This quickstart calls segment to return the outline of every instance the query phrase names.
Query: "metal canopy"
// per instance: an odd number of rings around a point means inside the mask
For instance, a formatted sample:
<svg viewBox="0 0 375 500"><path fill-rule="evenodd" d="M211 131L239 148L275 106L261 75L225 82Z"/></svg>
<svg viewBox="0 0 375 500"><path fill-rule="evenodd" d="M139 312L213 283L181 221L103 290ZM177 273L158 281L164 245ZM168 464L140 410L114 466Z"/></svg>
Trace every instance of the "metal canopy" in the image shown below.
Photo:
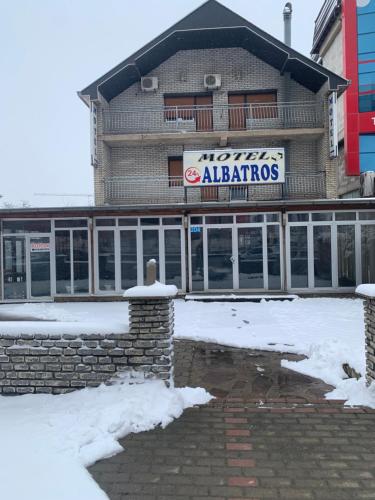
<svg viewBox="0 0 375 500"><path fill-rule="evenodd" d="M273 37L224 6L215 0L209 0L204 4L163 33L97 80L81 91L79 95L87 104L87 98L93 100L98 98L98 90L105 99L109 101L180 50L188 50L214 48L242 47L275 68L282 72L289 72L294 80L314 92L318 92L324 83L328 80L329 88L341 92L347 87L348 81L309 59Z"/></svg>

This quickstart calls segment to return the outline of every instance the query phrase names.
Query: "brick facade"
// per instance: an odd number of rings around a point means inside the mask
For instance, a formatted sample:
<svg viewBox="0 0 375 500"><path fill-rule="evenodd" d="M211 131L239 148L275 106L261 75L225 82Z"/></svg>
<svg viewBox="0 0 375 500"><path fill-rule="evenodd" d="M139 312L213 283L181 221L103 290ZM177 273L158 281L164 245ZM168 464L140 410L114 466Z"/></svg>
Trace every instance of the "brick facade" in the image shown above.
<svg viewBox="0 0 375 500"><path fill-rule="evenodd" d="M103 98L98 105L98 150L99 164L94 173L96 205L126 203L126 198L105 195L105 180L111 177L144 176L155 176L168 178L168 156L181 156L184 149L216 149L220 147L218 142L209 143L201 141L198 132L196 142L185 144L178 133L178 141L168 143L160 139L157 144L144 143L117 147L106 145L102 138L103 130L103 112L117 113L132 109L149 108L163 110L164 94L200 93L204 91L203 76L208 73L217 73L222 75L222 85L220 89L213 92L214 125L220 123L220 117L215 114L215 107L228 105L228 92L264 90L277 90L277 102L315 102L318 110L323 109L323 103L326 99L327 85L323 86L320 92L315 94L292 79L288 73L283 74L243 48L236 47L217 49L183 50L176 53L152 71L148 76L157 76L159 80L159 89L154 92L141 92L140 82L136 82L108 103ZM327 173L327 188L326 197L336 197L337 191L336 162L328 161L328 136L326 127L324 136L304 137L285 137L281 139L259 138L250 137L228 140L226 147L286 147L287 172L302 175ZM254 199L276 199L280 197L275 191L275 196L269 195L269 190L255 190ZM306 197L309 185L301 183L300 187L301 197ZM140 202L144 201L144 184L138 187L141 196ZM132 203L137 201L134 191L137 187L132 186ZM137 118L137 124L142 125L142 112ZM310 197L317 197L313 192ZM159 129L156 124L155 133ZM149 119L145 114L144 120Z"/></svg>

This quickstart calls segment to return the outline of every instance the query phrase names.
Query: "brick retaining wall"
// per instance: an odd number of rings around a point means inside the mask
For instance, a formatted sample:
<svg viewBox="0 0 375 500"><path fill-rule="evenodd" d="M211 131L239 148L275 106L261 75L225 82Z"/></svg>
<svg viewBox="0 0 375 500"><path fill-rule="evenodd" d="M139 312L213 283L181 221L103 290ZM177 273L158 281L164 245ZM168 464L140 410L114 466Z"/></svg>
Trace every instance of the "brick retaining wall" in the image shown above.
<svg viewBox="0 0 375 500"><path fill-rule="evenodd" d="M366 380L368 384L375 380L375 298L366 298L364 305L365 309L365 325L366 341Z"/></svg>
<svg viewBox="0 0 375 500"><path fill-rule="evenodd" d="M172 381L173 373L172 365L173 349L172 341L173 327L173 302L169 299L135 299L130 301L130 329L128 333L105 334L64 334L58 335L36 334L9 335L0 337L0 394L52 393L59 394L86 387L95 387L103 383L110 383L123 372L135 371L143 373L145 377L162 379L168 384Z"/></svg>

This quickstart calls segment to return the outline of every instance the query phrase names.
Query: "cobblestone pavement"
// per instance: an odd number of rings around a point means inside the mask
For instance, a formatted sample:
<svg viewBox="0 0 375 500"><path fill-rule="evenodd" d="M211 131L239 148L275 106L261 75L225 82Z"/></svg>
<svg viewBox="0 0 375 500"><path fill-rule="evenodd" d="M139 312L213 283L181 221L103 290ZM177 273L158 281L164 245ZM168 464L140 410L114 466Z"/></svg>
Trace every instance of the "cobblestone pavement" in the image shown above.
<svg viewBox="0 0 375 500"><path fill-rule="evenodd" d="M303 390L301 379L296 386L301 395L284 397L279 393L288 392L281 379L280 391L276 398L262 397L260 388L255 399L245 395L233 397L230 392L240 393L240 388L230 389L224 398L214 400L208 405L186 410L182 416L164 429L158 428L150 432L129 435L121 441L125 451L109 459L98 462L89 470L111 500L214 500L307 499L338 500L375 499L375 411L364 408L344 408L341 401L328 402L317 394L319 384L315 380L313 394ZM263 386L266 394L272 386L276 394L277 376ZM224 381L215 385L217 390L223 390ZM267 355L262 364L267 374ZM241 388L246 392L249 387L248 380ZM277 373L276 363L269 373ZM201 372L204 380L210 371ZM190 382L194 369L188 375ZM237 386L234 378L230 385ZM271 356L271 366L275 359Z"/></svg>

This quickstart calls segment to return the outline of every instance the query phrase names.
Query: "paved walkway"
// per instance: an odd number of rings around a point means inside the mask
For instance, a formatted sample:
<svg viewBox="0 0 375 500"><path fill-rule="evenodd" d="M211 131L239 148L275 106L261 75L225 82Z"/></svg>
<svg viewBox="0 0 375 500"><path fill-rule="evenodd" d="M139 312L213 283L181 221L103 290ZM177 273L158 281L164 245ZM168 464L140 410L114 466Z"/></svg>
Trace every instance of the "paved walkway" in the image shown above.
<svg viewBox="0 0 375 500"><path fill-rule="evenodd" d="M240 388L236 386L236 376L232 379L228 393L208 405L190 409L166 428L127 436L121 443L126 448L124 452L94 465L89 471L112 500L198 500L315 499L338 500L375 499L375 412L364 408L344 408L341 401L329 402L319 397L318 388L321 382L307 379L306 385L314 387L307 390L301 378L295 387L297 396L292 397L280 395L289 390L284 378L278 376L277 362L271 354L269 367L266 354L254 352L252 359L262 356L264 372L255 369ZM191 358L190 371L187 366L177 378L182 382L198 376L194 366L202 357L196 352ZM267 381L254 399L245 394L259 373L263 373ZM211 384L219 391L224 391L225 380L219 382L222 372L219 368L216 381L213 374ZM177 350L177 358L182 356L187 365L189 346L181 345ZM209 360L212 346L199 346L206 352L203 356ZM201 371L201 382L211 374L205 363L206 368ZM236 366L238 377L243 377L244 367ZM270 390L278 397L272 399L265 397ZM229 365L234 353L226 355ZM232 392L242 392L242 396L233 397ZM244 352L236 352L235 356L243 356ZM281 380L278 392L276 380ZM226 362L219 364L225 370ZM223 347L222 352L229 352Z"/></svg>

